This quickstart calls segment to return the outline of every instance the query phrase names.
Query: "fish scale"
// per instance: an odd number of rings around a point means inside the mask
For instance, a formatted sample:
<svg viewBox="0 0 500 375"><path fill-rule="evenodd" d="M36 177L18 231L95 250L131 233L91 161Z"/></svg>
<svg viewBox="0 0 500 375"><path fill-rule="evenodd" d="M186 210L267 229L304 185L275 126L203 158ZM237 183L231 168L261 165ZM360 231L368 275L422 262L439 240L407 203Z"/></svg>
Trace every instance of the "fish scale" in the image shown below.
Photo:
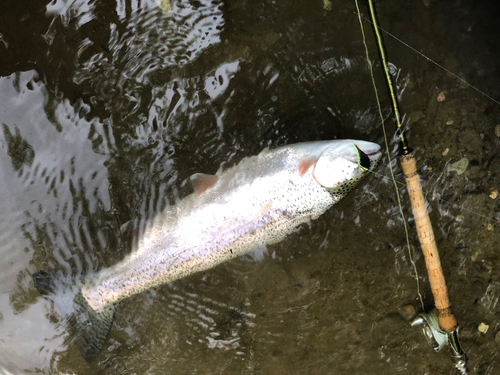
<svg viewBox="0 0 500 375"><path fill-rule="evenodd" d="M226 260L253 250L259 245L277 243L299 225L317 217L340 199L340 195L330 194L316 182L310 172L300 177L297 172L300 159L307 155L296 147L285 147L274 152L268 151L243 160L236 166L221 174L215 186L201 194L194 194L181 201L177 206L167 209L146 232L137 250L117 267L112 267L104 270L90 281L91 288L83 287L82 292L91 307L97 310L108 303L122 299L157 285L167 283L190 274L210 268Z"/></svg>
<svg viewBox="0 0 500 375"><path fill-rule="evenodd" d="M258 155L243 159L239 164L214 176L197 174L193 181L195 192L164 211L149 225L134 251L126 258L116 265L87 276L74 299L74 311L84 319L70 319L74 331L78 333L78 345L85 359L91 361L97 356L110 329L115 309L119 301L148 289L213 267L232 258L249 252L261 246L279 242L300 225L315 219L336 203L364 176L375 167L381 156L378 145L370 142L347 140L335 140L295 144L271 150L265 150ZM54 285L52 292L56 295L61 286L44 281L40 274L34 275L35 284L41 293L48 294L45 285ZM52 297L53 302L57 305L57 297ZM360 159L367 165L360 165Z"/></svg>

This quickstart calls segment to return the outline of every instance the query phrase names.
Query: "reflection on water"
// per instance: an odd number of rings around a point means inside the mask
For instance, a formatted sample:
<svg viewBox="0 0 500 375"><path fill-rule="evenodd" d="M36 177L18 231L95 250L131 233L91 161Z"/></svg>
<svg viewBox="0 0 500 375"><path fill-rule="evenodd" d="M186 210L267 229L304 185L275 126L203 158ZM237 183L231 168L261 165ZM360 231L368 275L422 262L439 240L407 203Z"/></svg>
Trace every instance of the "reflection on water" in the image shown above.
<svg viewBox="0 0 500 375"><path fill-rule="evenodd" d="M319 139L356 138L384 142L353 3L333 4L332 11L324 10L322 2L172 1L172 11L164 13L153 0L108 2L58 0L17 4L0 9L0 123L0 329L0 372L5 373L236 373L419 373L448 374L451 368L448 353L434 354L420 333L397 315L399 305L418 302L410 255L417 263L425 303L432 303L421 253L408 254L386 160L363 185L318 221L302 227L282 243L208 271L134 297L121 304L107 345L96 363L87 366L72 343L65 324L33 287L32 274L51 267L75 278L119 262L129 252L145 224L165 208L191 192L185 181L195 172L213 173L269 146ZM493 131L500 118L500 107L472 91L390 38L386 42L411 144L417 155L455 311L462 326L462 343L476 373L493 374L499 371L497 333L499 282L497 273L499 202L488 195L500 186L499 139ZM391 32L498 99L495 42L482 27L488 20L477 6L395 1L379 9L380 22ZM446 170L446 165L467 156L471 164L462 176ZM389 115L389 105L380 73L375 78L381 92L384 117ZM376 54L372 38L367 39L372 59ZM476 329L481 322L490 326L485 334ZM122 233L119 228L131 222L132 231ZM397 154L397 142L390 142L391 154ZM443 90L447 99L439 103L436 98ZM403 181L396 165L397 181ZM415 234L409 239L416 248Z"/></svg>
<svg viewBox="0 0 500 375"><path fill-rule="evenodd" d="M151 88L165 83L168 76L173 75L186 64L197 58L207 47L220 43L220 36L224 23L220 2L204 1L193 6L190 2L176 2L172 11L164 15L156 5L147 5L127 16L118 9L118 15L121 25L111 24L109 28L109 40L104 51L93 55L78 68L73 79L76 84L85 86L92 94L90 100L92 104L100 103L122 120L147 107L150 103L142 101L148 100L155 101L155 96L151 97ZM174 109L175 103L170 102L168 108ZM85 43L83 48L87 48L89 44Z"/></svg>

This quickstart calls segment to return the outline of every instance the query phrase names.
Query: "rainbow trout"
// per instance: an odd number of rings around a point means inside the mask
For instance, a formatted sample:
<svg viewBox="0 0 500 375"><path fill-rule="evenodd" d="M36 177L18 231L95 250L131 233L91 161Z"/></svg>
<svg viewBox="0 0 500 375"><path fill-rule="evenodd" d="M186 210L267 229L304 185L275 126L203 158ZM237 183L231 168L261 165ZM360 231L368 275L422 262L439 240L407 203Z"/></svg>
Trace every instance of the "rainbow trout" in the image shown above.
<svg viewBox="0 0 500 375"><path fill-rule="evenodd" d="M123 299L151 288L213 267L223 262L251 251L260 246L280 242L300 224L316 219L354 187L359 180L375 167L381 157L380 148L377 144L365 141L343 140L333 140L294 144L271 150L267 149L256 156L248 157L232 168L215 175L196 174L191 177L194 193L181 200L179 204L168 208L148 226L135 251L118 264L87 276L81 283L63 281L53 273L42 271L33 276L36 288L49 299L53 301L57 311L68 319L76 338L76 343L85 359L90 362L97 357L110 331L117 303Z"/></svg>

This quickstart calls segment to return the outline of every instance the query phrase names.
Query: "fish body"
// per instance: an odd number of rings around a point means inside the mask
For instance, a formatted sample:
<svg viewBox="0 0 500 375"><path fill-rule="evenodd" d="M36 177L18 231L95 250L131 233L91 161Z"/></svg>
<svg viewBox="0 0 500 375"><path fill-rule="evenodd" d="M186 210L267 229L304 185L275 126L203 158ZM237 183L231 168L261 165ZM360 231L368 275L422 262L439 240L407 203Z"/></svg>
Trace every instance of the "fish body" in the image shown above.
<svg viewBox="0 0 500 375"><path fill-rule="evenodd" d="M84 345L79 347L87 361L95 358L109 331L115 306L119 301L148 289L213 267L232 258L249 252L260 246L279 242L301 224L317 218L338 201L365 175L374 168L381 156L378 145L370 142L347 140L334 140L296 144L263 151L258 155L246 158L235 166L214 176L197 174L192 177L195 192L164 211L146 229L135 251L121 262L86 278L75 298L75 309L88 317L82 321L98 321L94 326L103 325L96 345ZM86 327L83 335L86 341L95 341L94 333Z"/></svg>

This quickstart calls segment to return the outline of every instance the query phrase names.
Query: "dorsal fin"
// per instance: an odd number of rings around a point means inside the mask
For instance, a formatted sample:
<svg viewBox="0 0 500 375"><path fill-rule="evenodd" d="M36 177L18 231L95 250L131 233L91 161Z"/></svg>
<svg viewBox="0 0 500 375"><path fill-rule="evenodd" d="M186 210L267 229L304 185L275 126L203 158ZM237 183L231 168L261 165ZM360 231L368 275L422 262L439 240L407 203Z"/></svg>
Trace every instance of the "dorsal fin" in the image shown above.
<svg viewBox="0 0 500 375"><path fill-rule="evenodd" d="M190 178L190 181L194 190L195 193L199 195L208 189L214 186L218 180L218 177L214 175L205 174L201 173L195 173L197 174L193 174Z"/></svg>
<svg viewBox="0 0 500 375"><path fill-rule="evenodd" d="M313 155L309 155L301 159L301 160L299 164L299 176L303 176L309 169L318 159L318 157Z"/></svg>

